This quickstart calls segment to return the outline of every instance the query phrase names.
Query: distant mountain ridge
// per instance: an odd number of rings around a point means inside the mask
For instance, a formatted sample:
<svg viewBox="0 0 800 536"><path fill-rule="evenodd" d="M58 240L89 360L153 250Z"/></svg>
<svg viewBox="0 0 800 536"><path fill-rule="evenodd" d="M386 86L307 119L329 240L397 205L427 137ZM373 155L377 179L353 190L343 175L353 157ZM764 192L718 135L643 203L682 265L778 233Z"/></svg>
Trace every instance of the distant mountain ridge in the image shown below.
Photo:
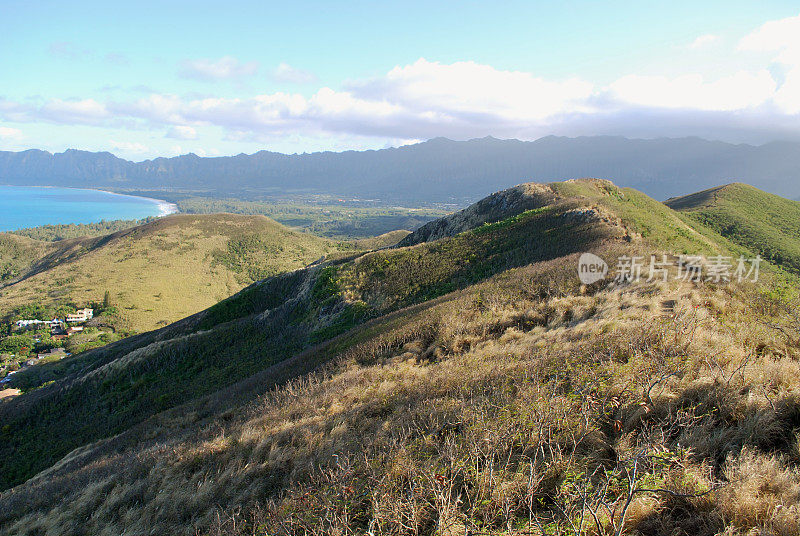
<svg viewBox="0 0 800 536"><path fill-rule="evenodd" d="M71 149L57 155L35 149L19 152L0 152L0 183L19 185L49 185L127 189L179 189L202 190L220 194L250 194L254 191L280 193L300 191L396 201L426 202L473 201L490 193L523 182L600 176L613 178L618 185L638 188L657 200L738 180L779 195L796 199L800 193L800 142L772 142L761 146L739 145L693 138L631 139L609 136L569 138L549 136L532 142L486 138L462 141L437 138L414 145L379 150L307 153L290 155L266 151L227 157L200 157L194 154L135 162L121 159L108 152L95 153Z"/></svg>

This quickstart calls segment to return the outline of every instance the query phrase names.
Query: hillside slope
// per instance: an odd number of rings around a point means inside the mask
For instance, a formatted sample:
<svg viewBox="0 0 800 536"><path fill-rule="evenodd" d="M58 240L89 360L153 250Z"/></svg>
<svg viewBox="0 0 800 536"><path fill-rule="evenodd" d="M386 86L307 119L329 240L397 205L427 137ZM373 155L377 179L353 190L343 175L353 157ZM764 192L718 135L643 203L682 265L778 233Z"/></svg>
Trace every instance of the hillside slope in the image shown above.
<svg viewBox="0 0 800 536"><path fill-rule="evenodd" d="M320 534L324 533L441 534L488 532L669 534L690 532L702 536L755 527L791 535L800 517L790 506L800 498L800 480L796 474L800 376L797 341L783 338L765 322L786 328L789 295L763 294L757 286L662 281L615 284L611 277L589 286L579 284L576 267L580 252L591 251L610 261L618 256L661 252L730 253L732 245L720 236L694 230L670 209L635 191L620 189L607 181L587 180L517 188L492 198L520 208L497 213L475 208L432 227L453 230L436 239L417 236L416 244L342 258L261 281L213 307L170 326L41 368L41 377L21 377L33 391L0 405L0 482L7 490L0 495L0 529L12 534L196 534ZM528 209L530 199L514 204L520 192L544 192L551 202Z"/></svg>
<svg viewBox="0 0 800 536"><path fill-rule="evenodd" d="M33 261L43 256L49 248L46 243L41 242L24 237L6 233L0 233L0 285L12 280L16 279L29 270Z"/></svg>
<svg viewBox="0 0 800 536"><path fill-rule="evenodd" d="M9 440L0 444L0 482L5 488L48 466L75 447L121 431L158 412L195 397L220 389L344 332L366 320L463 288L504 270L614 242L626 242L627 230L621 222L581 208L595 201L588 197L554 196L554 203L538 210L530 210L446 239L332 261L261 281L204 311L163 329L126 340L49 365L38 366L16 375L12 385L28 390L52 380L56 382L0 407L0 418L10 430ZM599 199L605 197L606 182L597 181L586 188ZM66 400L81 400L77 406Z"/></svg>
<svg viewBox="0 0 800 536"><path fill-rule="evenodd" d="M99 237L67 239L51 243L38 242L10 234L0 234L0 247L10 248L9 244L24 245L19 261L13 276L0 289L0 316L6 316L19 306L36 303L51 305L71 302L81 306L102 300L107 290L118 312L119 323L128 330L143 331L166 325L208 307L229 296L256 280L303 266L338 248L334 243L311 235L292 231L264 216L214 215L173 215L136 227Z"/></svg>
<svg viewBox="0 0 800 536"><path fill-rule="evenodd" d="M779 197L745 184L735 183L667 200L665 205L683 213L693 220L709 227L732 241L757 253L774 264L779 265L796 274L800 274L800 203Z"/></svg>

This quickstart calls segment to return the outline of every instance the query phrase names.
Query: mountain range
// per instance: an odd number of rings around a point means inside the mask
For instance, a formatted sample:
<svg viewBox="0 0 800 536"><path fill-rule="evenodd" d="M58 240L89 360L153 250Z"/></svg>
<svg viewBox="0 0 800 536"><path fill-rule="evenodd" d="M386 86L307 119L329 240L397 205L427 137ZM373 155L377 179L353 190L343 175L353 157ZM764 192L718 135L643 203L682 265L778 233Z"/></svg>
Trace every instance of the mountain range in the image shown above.
<svg viewBox="0 0 800 536"><path fill-rule="evenodd" d="M47 185L112 189L128 191L181 189L246 198L254 195L308 192L410 203L472 202L500 189L526 181L544 181L586 177L610 177L621 186L633 187L659 200L732 182L745 182L769 192L793 199L800 197L800 142L778 141L759 146L726 143L695 138L628 139L621 137L588 137L570 138L549 136L535 141L501 140L490 137L465 141L437 138L417 144L380 150L289 154L262 151L249 155L203 158L194 154L134 162L122 159L110 153L70 150L55 154L39 150L0 153L0 183L16 185Z"/></svg>

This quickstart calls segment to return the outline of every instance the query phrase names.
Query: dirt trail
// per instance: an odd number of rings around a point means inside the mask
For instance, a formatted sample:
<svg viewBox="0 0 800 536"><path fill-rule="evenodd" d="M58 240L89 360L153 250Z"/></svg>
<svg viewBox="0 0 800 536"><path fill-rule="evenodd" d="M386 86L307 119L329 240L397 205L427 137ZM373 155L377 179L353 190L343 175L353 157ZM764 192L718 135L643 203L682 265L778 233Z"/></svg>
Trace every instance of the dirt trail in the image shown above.
<svg viewBox="0 0 800 536"><path fill-rule="evenodd" d="M0 390L0 400L9 399L21 395L21 391L18 389L14 389L11 388L7 389Z"/></svg>

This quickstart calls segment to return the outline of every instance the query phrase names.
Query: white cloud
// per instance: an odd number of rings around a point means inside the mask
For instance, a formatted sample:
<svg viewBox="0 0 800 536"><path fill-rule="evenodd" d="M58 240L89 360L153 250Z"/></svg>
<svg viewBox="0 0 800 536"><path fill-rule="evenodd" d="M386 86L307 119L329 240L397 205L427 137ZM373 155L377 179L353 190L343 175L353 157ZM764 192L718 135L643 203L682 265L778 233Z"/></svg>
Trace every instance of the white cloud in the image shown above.
<svg viewBox="0 0 800 536"><path fill-rule="evenodd" d="M193 140L197 138L197 131L193 127L182 125L177 125L170 128L167 132L166 137L175 139L188 140Z"/></svg>
<svg viewBox="0 0 800 536"><path fill-rule="evenodd" d="M730 76L710 81L697 74L689 74L676 77L628 75L612 83L609 87L612 96L624 103L660 108L695 109L713 111L731 111L760 106L770 99L775 93L776 83L768 71L762 70L754 73L742 71Z"/></svg>
<svg viewBox="0 0 800 536"><path fill-rule="evenodd" d="M131 93L115 93L121 99L102 102L92 99L11 102L0 98L0 119L12 122L41 121L64 124L78 124L156 129L173 139L196 140L198 127L213 126L223 130L223 140L250 140L335 137L341 139L409 140L445 136L462 139L487 135L528 139L551 133L568 134L687 135L695 132L724 138L727 131L738 140L746 129L765 139L800 135L800 62L800 16L767 23L741 39L735 52L747 60L739 70L713 76L690 73L667 76L631 73L603 86L580 78L549 79L532 72L504 70L471 61L443 63L421 58L410 64L396 66L380 77L349 81L340 88L319 87L314 93L278 92L235 98L151 93L141 98L127 97ZM187 61L193 77L214 80L254 75L258 67L254 62L244 64L229 56L216 60ZM282 63L274 73L299 82L309 74ZM692 45L709 45L718 39L710 34L698 37ZM754 52L765 56L752 62Z"/></svg>
<svg viewBox="0 0 800 536"><path fill-rule="evenodd" d="M121 116L145 119L157 124L179 124L185 122L177 112L182 103L182 99L175 95L165 95L154 93L147 97L138 99L131 102L114 102L109 105L110 110L116 115Z"/></svg>
<svg viewBox="0 0 800 536"><path fill-rule="evenodd" d="M772 21L766 23L741 39L738 45L738 49L744 51L779 52L773 61L789 64L800 64L800 14L798 16Z"/></svg>
<svg viewBox="0 0 800 536"><path fill-rule="evenodd" d="M239 79L255 75L259 67L258 62L253 61L244 63L231 56L225 56L216 60L200 58L202 59L184 60L181 64L179 73L182 77L208 81Z"/></svg>
<svg viewBox="0 0 800 536"><path fill-rule="evenodd" d="M58 123L93 124L98 124L111 117L104 103L99 102L93 99L71 100L52 99L44 104L38 111L38 115L46 120Z"/></svg>
<svg viewBox="0 0 800 536"><path fill-rule="evenodd" d="M720 42L721 38L720 36L712 34L705 34L698 37L685 48L696 50L708 47L712 45Z"/></svg>
<svg viewBox="0 0 800 536"><path fill-rule="evenodd" d="M782 76L781 83L773 98L774 103L787 113L794 114L800 113L800 15L768 22L741 39L738 45L738 50L744 51L770 53L772 62L780 64Z"/></svg>
<svg viewBox="0 0 800 536"><path fill-rule="evenodd" d="M350 84L350 91L360 98L370 100L387 100L433 119L455 120L465 114L480 114L526 120L543 119L563 113L585 112L593 108L587 102L593 92L593 86L588 82L575 78L563 80L546 80L527 72L498 70L490 66L469 61L450 64L431 62L421 58L411 65L394 67L386 76L370 81Z"/></svg>
<svg viewBox="0 0 800 536"><path fill-rule="evenodd" d="M16 128L0 126L0 139L14 140L19 139L23 137L22 131Z"/></svg>
<svg viewBox="0 0 800 536"><path fill-rule="evenodd" d="M137 142L117 141L113 140L109 140L110 145L115 149L123 153L132 154L140 154L148 152L149 148L145 145L141 143Z"/></svg>
<svg viewBox="0 0 800 536"><path fill-rule="evenodd" d="M298 84L309 84L317 81L317 76L312 72L294 67L285 63L280 63L276 69L272 73L272 78L277 81Z"/></svg>
<svg viewBox="0 0 800 536"><path fill-rule="evenodd" d="M42 120L59 123L111 125L127 122L138 128L167 129L167 138L195 139L197 126L209 125L222 128L230 140L282 136L296 133L306 136L343 135L391 139L423 139L441 135L462 138L488 135L529 138L556 132L572 131L579 122L596 125L596 130L608 131L598 123L633 125L632 113L659 115L659 110L677 114L694 111L717 112L742 112L774 104L780 93L770 72L765 69L752 72L742 71L726 77L707 79L694 73L675 77L627 75L604 87L576 78L549 80L522 71L505 71L472 62L445 64L420 59L412 64L391 69L384 77L351 82L339 91L324 86L308 97L298 93L279 92L244 98L192 98L156 93L134 100L103 103L90 99L75 101L52 100L35 107L0 100L0 116L8 120ZM670 123L662 117L659 124Z"/></svg>
<svg viewBox="0 0 800 536"><path fill-rule="evenodd" d="M169 151L171 156L178 156L193 153L201 157L216 156L220 156L221 152L217 149L211 148L207 150L202 148L198 148L191 150L184 147L180 145L173 145Z"/></svg>

